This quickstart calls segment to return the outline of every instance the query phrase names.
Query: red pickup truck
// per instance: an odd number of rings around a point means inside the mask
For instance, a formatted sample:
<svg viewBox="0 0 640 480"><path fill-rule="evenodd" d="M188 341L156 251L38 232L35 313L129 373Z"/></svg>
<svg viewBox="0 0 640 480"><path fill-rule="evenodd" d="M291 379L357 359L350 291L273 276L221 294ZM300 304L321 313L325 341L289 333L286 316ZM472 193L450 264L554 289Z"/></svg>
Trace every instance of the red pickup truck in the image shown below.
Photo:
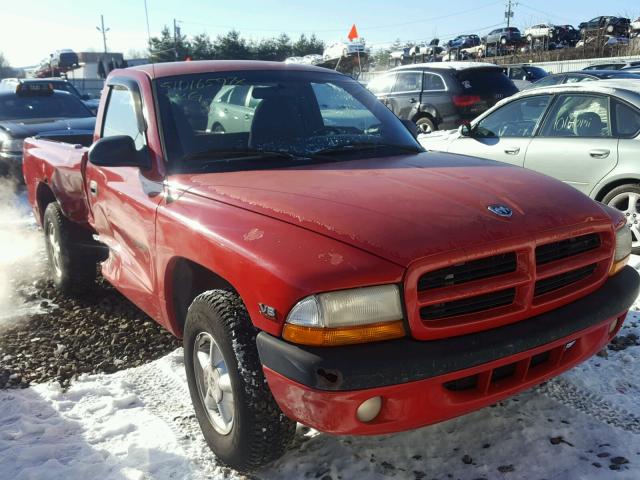
<svg viewBox="0 0 640 480"><path fill-rule="evenodd" d="M333 71L307 66L257 62L208 61L142 66L113 71L107 78L93 138L26 139L24 149L24 175L32 208L44 231L54 282L64 292L73 293L90 283L100 262L102 275L134 303L183 341L186 373L197 418L209 445L221 460L240 470L251 470L282 455L293 436L296 421L333 434L382 434L420 427L476 410L552 377L597 353L618 331L640 288L638 273L626 265L632 242L621 213L595 202L573 188L531 171L470 157L424 152L409 129L357 82Z"/></svg>

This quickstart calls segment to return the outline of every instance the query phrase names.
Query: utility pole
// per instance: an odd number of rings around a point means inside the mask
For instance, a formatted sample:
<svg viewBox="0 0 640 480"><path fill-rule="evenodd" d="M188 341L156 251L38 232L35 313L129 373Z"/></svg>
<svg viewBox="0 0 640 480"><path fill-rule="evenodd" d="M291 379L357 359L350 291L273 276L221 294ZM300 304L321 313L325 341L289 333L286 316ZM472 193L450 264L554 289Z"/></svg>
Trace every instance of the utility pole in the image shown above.
<svg viewBox="0 0 640 480"><path fill-rule="evenodd" d="M180 36L180 27L177 25L179 21L174 18L173 21L174 44L174 52L176 60L178 60L178 40Z"/></svg>
<svg viewBox="0 0 640 480"><path fill-rule="evenodd" d="M505 12L505 16L507 23L507 28L509 28L511 19L514 15L513 9L512 9L516 4L515 2L511 0L507 0L507 9Z"/></svg>
<svg viewBox="0 0 640 480"><path fill-rule="evenodd" d="M103 39L104 53L106 54L107 53L106 34L110 29L109 28L105 28L104 23L104 17L101 13L101 27L96 27L97 30L102 33Z"/></svg>

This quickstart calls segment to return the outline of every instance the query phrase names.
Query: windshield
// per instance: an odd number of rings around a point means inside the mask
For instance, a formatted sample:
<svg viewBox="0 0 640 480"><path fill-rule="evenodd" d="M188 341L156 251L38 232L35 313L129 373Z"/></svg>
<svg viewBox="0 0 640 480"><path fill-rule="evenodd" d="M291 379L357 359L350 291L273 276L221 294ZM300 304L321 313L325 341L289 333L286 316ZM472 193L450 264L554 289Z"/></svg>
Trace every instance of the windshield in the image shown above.
<svg viewBox="0 0 640 480"><path fill-rule="evenodd" d="M0 96L0 120L19 120L53 118L81 118L92 117L93 115L78 98L72 95L61 93L55 93L50 95L23 96L14 94Z"/></svg>
<svg viewBox="0 0 640 480"><path fill-rule="evenodd" d="M228 169L232 159L234 168L244 168L242 161L255 165L259 156L259 168L269 168L292 162L324 162L422 151L421 147L397 117L368 91L351 78L330 72L280 71L250 71L207 73L163 78L156 81L158 100L169 165L172 171L194 171Z"/></svg>

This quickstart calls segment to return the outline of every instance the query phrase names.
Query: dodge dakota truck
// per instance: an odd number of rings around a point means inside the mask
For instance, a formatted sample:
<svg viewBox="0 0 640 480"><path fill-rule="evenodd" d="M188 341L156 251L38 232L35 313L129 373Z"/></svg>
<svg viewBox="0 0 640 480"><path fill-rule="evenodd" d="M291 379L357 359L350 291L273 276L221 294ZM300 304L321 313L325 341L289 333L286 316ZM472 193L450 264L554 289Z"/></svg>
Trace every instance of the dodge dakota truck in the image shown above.
<svg viewBox="0 0 640 480"><path fill-rule="evenodd" d="M35 218L43 228L53 282L69 295L89 286L100 264L102 275L132 302L183 341L186 374L197 419L207 442L221 462L247 472L281 456L294 435L296 421L331 434L370 435L414 429L473 411L549 379L596 354L618 332L640 288L638 273L626 264L632 243L622 214L553 179L525 169L466 156L424 152L407 126L355 80L332 71L310 66L248 61L205 61L151 65L115 70L107 78L93 135L24 141L24 176Z"/></svg>

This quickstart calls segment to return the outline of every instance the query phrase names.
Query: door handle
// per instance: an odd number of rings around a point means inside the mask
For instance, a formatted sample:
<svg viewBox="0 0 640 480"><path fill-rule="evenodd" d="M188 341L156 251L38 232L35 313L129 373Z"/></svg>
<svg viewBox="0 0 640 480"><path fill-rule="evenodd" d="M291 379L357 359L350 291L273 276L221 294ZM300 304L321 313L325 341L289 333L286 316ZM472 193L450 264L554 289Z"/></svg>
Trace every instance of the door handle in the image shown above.
<svg viewBox="0 0 640 480"><path fill-rule="evenodd" d="M249 114L245 114L244 116L245 120L249 120L250 119L250 115Z"/></svg>
<svg viewBox="0 0 640 480"><path fill-rule="evenodd" d="M92 180L89 183L89 188L91 195L96 196L97 196L98 190L98 186L96 181Z"/></svg>
<svg viewBox="0 0 640 480"><path fill-rule="evenodd" d="M608 149L593 149L589 151L590 156L594 158L606 158L610 155L610 150Z"/></svg>
<svg viewBox="0 0 640 480"><path fill-rule="evenodd" d="M519 152L520 151L520 147L507 147L509 148L505 148L504 151L506 154L513 155L517 155Z"/></svg>
<svg viewBox="0 0 640 480"><path fill-rule="evenodd" d="M415 98L411 98L409 101L410 105L411 104L417 103L417 100Z"/></svg>

